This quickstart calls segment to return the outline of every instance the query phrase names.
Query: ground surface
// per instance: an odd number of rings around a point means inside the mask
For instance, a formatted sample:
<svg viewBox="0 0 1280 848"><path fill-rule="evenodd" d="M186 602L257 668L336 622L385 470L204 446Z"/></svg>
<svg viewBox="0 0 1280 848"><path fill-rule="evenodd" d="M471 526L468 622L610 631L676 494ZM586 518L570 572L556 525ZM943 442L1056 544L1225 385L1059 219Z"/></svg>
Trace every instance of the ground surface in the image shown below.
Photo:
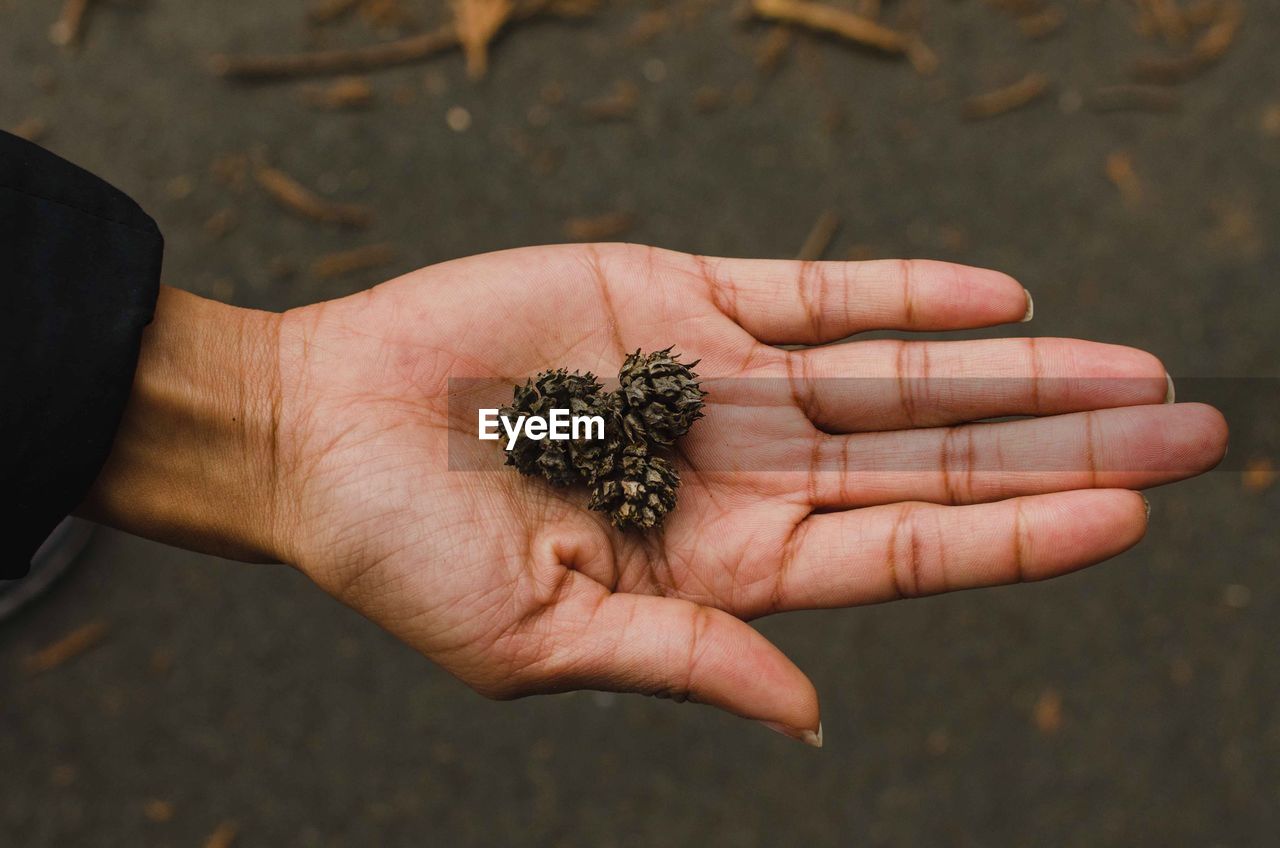
<svg viewBox="0 0 1280 848"><path fill-rule="evenodd" d="M0 846L197 845L224 819L240 822L239 845L1082 845L1264 845L1280 830L1280 486L1222 471L1156 493L1149 539L1112 563L1055 582L843 612L786 616L760 625L812 675L822 694L828 746L820 753L700 707L590 693L501 704L484 701L286 569L231 564L104 532L58 592L0 629ZM714 254L792 256L822 209L836 210L842 226L826 255L929 256L995 266L1019 276L1037 297L1035 332L1137 344L1161 355L1188 399L1278 372L1280 194L1280 3L1250 0L1247 23L1222 64L1180 87L1182 110L1171 114L1100 114L1079 106L1095 85L1122 80L1134 57L1159 48L1135 35L1130 3L1070 4L1067 26L1044 42L1026 42L1008 17L976 0L922 3L927 36L943 62L936 77L832 41L801 40L770 79L756 72L753 55L768 30L736 23L725 5L710 4L646 42L628 39L642 6L622 3L588 23L527 25L496 44L490 78L469 85L458 55L373 76L377 100L367 112L327 114L305 104L299 83L243 88L212 79L203 59L223 49L284 50L306 45L303 2L100 2L79 54L62 53L46 39L55 3L0 0L0 127L42 118L48 147L119 184L156 216L168 238L167 282L250 306L278 309L356 290L413 266L497 248L562 239L565 219L623 210L636 216L628 239ZM325 194L377 208L369 233L338 232L284 215L254 187L238 191L210 171L216 157L255 150ZM1030 109L972 125L957 117L961 97L1014 80L1032 68L1051 75L1056 91ZM101 618L111 629L100 647L40 677L21 672L22 658L80 625ZM390 267L321 280L307 268L327 252L382 241L396 247ZM1234 468L1263 450L1275 407L1236 405ZM599 124L580 109L621 79L639 89L630 119ZM1142 193L1128 204L1104 171L1108 155L1128 153ZM335 44L377 38L358 19L322 36ZM205 223L226 208L238 225L219 240ZM467 109L467 129L449 128L452 107Z"/></svg>

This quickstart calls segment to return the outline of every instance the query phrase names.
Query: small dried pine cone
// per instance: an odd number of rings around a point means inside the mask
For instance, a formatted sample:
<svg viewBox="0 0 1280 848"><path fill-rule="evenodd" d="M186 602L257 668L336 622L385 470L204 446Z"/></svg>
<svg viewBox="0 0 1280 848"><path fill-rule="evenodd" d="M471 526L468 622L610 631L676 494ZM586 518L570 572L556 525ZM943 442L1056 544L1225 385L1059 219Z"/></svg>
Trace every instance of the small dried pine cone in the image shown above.
<svg viewBox="0 0 1280 848"><path fill-rule="evenodd" d="M568 409L571 414L588 414L577 410L589 409L602 392L602 385L592 373L569 373L565 368L541 372L522 386L515 387L511 405L501 408L500 415L513 420L521 416L549 416L551 409ZM571 455L571 442L546 439L538 440L529 439L522 434L507 453L506 463L526 475L543 476L555 485L567 486L584 480L577 470Z"/></svg>
<svg viewBox="0 0 1280 848"><path fill-rule="evenodd" d="M612 474L620 461L625 445L623 438L621 420L621 398L616 392L606 393L602 392L582 402L579 409L575 409L574 415L598 416L604 419L604 439L585 438L575 439L560 443L568 446L568 459L580 478L590 486Z"/></svg>
<svg viewBox="0 0 1280 848"><path fill-rule="evenodd" d="M570 399L568 407L571 416L598 416L604 420L604 439L587 438L596 434L595 427L583 433L582 437L565 440L541 440L542 451L536 462L537 468L546 479L558 486L567 486L579 483L592 485L613 472L623 447L620 437L621 430L617 397L611 393L600 393L589 397Z"/></svg>
<svg viewBox="0 0 1280 848"><path fill-rule="evenodd" d="M623 451L613 475L597 483L588 505L590 509L607 513L614 526L624 530L634 529L645 530L660 527L669 512L675 507L680 480L678 473L672 464L663 457L651 454L644 445L630 446Z"/></svg>
<svg viewBox="0 0 1280 848"><path fill-rule="evenodd" d="M633 441L647 439L659 445L671 445L688 431L694 422L701 417L706 393L701 388L693 368L698 362L680 363L668 349L643 355L639 350L626 358L619 375L623 422L627 437Z"/></svg>

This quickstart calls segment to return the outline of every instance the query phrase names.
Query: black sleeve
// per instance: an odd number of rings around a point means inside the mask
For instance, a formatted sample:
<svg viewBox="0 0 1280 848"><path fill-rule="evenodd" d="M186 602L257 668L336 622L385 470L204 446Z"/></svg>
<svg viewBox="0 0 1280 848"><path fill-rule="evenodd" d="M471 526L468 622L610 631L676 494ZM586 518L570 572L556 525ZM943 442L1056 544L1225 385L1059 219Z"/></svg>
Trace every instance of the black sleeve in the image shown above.
<svg viewBox="0 0 1280 848"><path fill-rule="evenodd" d="M0 510L0 580L24 576L36 549L57 523L79 504L104 464L131 388L142 331L152 317L158 293L163 240L154 221L130 198L87 172L30 143L0 131L0 385L5 399L0 425L0 478L10 499Z"/></svg>

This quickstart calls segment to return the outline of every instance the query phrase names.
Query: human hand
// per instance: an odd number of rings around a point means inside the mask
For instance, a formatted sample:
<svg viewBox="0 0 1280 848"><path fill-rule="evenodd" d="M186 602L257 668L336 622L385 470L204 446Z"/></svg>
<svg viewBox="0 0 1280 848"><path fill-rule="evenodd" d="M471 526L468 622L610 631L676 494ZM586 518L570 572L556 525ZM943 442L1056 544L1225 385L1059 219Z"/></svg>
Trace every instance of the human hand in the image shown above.
<svg viewBox="0 0 1280 848"><path fill-rule="evenodd" d="M776 345L820 344L870 330L952 330L1020 321L1030 304L1022 287L1004 274L935 262L810 263L710 259L630 245L531 247L431 266L358 295L273 316L240 316L235 373L250 372L249 388L211 392L239 414L239 436L203 440L226 444L224 465L249 467L248 481L200 481L199 490L241 489L240 497L210 495L176 519L155 503L130 520L114 493L129 476L128 450L118 447L89 510L142 533L239 556L281 559L484 694L498 698L582 688L640 692L713 704L813 744L821 739L818 697L805 674L745 621L774 612L857 605L950 590L1051 577L1106 559L1138 542L1146 529L1146 506L1135 490L1192 475L1216 465L1225 450L1226 426L1216 410L1196 404L1166 405L1166 371L1156 358L1133 349L1058 338L950 342L871 340L791 351ZM508 386L553 366L614 375L627 352L672 346L707 379L706 417L679 443L680 501L661 532L625 535L585 508L586 492L558 489L511 471L451 471L451 448L501 454L495 444L475 442L475 419L450 416L450 378L486 378ZM966 423L1011 414L1039 417L1002 423ZM847 377L874 378L852 388Z"/></svg>

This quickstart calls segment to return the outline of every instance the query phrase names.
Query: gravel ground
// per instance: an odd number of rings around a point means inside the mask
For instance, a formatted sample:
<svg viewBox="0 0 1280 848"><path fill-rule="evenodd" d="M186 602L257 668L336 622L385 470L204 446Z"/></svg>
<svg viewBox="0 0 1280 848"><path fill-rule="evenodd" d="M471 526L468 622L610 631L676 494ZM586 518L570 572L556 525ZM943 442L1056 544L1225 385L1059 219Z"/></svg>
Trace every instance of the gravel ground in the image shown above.
<svg viewBox="0 0 1280 848"><path fill-rule="evenodd" d="M1276 377L1280 208L1280 2L1249 0L1246 24L1222 63L1177 88L1181 109L1167 114L1099 113L1089 108L1094 87L1123 81L1134 58L1163 48L1136 35L1131 3L1069 3L1066 26L1041 42L1026 41L1008 15L978 0L917 4L941 70L923 79L905 63L824 39L800 38L771 77L758 73L754 56L769 29L736 21L726 3L682 2L668 29L645 41L633 29L648 4L617 2L588 22L526 24L495 44L490 77L472 85L457 54L372 75L375 103L365 111L326 113L306 103L306 82L234 87L209 75L205 57L220 50L274 51L382 38L358 19L309 36L302 1L103 0L91 7L84 47L71 53L48 43L55 3L0 0L0 127L45 122L44 144L129 190L159 221L168 238L167 282L247 306L280 309L358 290L402 270L475 252L563 239L566 219L623 211L635 216L629 239L712 254L792 256L823 209L841 219L827 256L929 256L997 267L1017 275L1036 295L1035 332L1134 344L1158 353L1178 380L1180 399L1225 396L1234 433L1230 468L1154 493L1151 534L1139 547L1107 565L1052 582L850 611L789 615L760 624L813 678L821 691L828 747L818 752L701 707L594 693L488 703L285 568L231 564L104 531L58 591L0 629L0 846L200 845L221 821L239 823L238 845L455 845L1266 845L1280 832L1280 536L1275 519L1280 487L1238 470L1275 450L1276 382ZM337 231L282 214L258 189L228 181L226 163L253 151L327 195L377 210L368 232ZM1051 94L1024 110L975 124L958 117L962 98L1015 80L1033 69L1055 81ZM100 619L110 628L99 647L41 676L23 673L22 659L77 627ZM317 256L376 242L394 246L386 267L325 279L309 270ZM601 123L582 110L621 81L636 87L633 115ZM1138 185L1126 195L1106 173L1127 155ZM890 21L911 7L887 3Z"/></svg>

